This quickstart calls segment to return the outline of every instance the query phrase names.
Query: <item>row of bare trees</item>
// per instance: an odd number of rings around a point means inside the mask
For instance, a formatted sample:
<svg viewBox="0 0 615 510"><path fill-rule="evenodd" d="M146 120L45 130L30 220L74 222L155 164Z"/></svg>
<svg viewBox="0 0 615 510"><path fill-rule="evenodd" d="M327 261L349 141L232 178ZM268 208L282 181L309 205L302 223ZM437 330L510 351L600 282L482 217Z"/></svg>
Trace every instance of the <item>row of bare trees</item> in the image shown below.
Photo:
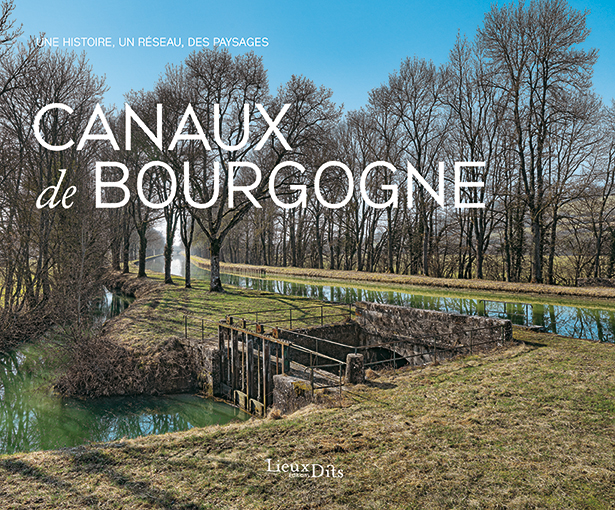
<svg viewBox="0 0 615 510"><path fill-rule="evenodd" d="M371 209L358 198L342 210L322 211L314 200L305 211L251 211L250 220L237 230L228 244L227 257L231 261L395 272L461 278L485 278L574 284L580 276L613 276L615 253L613 181L614 109L606 105L592 92L591 75L598 51L580 48L587 36L586 12L575 10L562 0L541 1L492 7L473 40L458 37L447 64L439 68L422 58L407 58L383 85L371 91L366 107L348 114L330 139L330 154L359 172L370 162L383 159L402 169L409 160L432 188L439 189L438 161L452 169L454 161L483 161L484 167L467 167L463 181L484 181L485 186L464 189L467 201L485 203L485 208L459 209L439 206L422 185L414 184L414 208ZM394 183L408 187L406 173L383 170L370 176L374 196L390 197L382 186Z"/></svg>
<svg viewBox="0 0 615 510"><path fill-rule="evenodd" d="M587 36L586 15L561 0L543 0L491 8L473 39L459 37L446 64L440 67L419 57L407 58L370 96L365 107L345 113L332 100L332 91L298 75L272 93L261 57L251 53L236 56L219 48L193 52L184 62L168 66L152 90L127 93L125 108L103 112L118 147L104 139L54 152L43 147L34 136L35 115L46 105L62 102L74 112L54 109L45 114L38 128L44 141L59 146L80 138L105 91L104 81L95 75L83 56L15 44L21 30L12 21L13 2L3 1L0 17L0 201L0 276L3 331L16 331L16 321L35 317L42 322L58 316L77 322L98 284L108 253L113 267L129 272L131 255L138 254L139 274L144 276L148 242L156 225L164 229L165 280L170 283L173 245L179 237L188 260L196 248L212 260L211 291L221 291L219 261L419 274L441 277L523 280L551 283L573 283L582 276L613 276L615 261L615 128L615 111L592 92L591 75L598 52L580 48ZM96 208L93 178L97 162L103 162L102 181L118 182L126 171L129 196L120 187L105 187L101 197L108 203L126 202L121 208ZM484 208L455 209L453 170L455 161L484 162L462 169L462 182L485 182L483 187L463 187L461 201L484 204ZM38 196L62 179L58 197L75 185L70 208L33 207ZM321 199L314 186L317 170L328 161L343 162L354 176L351 190L343 167L332 166L320 176ZM388 162L372 169L364 183L372 204L360 198L361 173L374 161ZM277 201L300 206L283 207L270 196L269 177L275 169ZM229 207L229 185L248 187L254 200L239 191ZM99 119L92 132L110 135ZM440 182L440 162L444 165L446 183ZM325 207L324 202L346 204L340 208ZM437 202L444 186L444 206ZM414 174L408 179L408 162Z"/></svg>
<svg viewBox="0 0 615 510"><path fill-rule="evenodd" d="M132 176L152 158L165 162L175 171L182 189L187 178L190 204L181 193L160 212L145 208L134 196L123 224L136 226L144 246L146 228L163 216L166 227L166 277L169 282L172 245L178 229L188 260L195 245L212 260L212 290L221 290L218 261L394 272L458 278L480 278L574 284L580 276L613 276L615 257L612 148L614 143L613 112L592 92L591 75L598 51L580 49L587 36L586 15L560 0L543 0L492 8L473 39L458 37L447 64L438 68L432 62L415 57L405 59L383 84L370 92L367 106L343 116L331 100L331 92L302 77L294 77L270 97L262 61L252 54L233 57L227 52L213 49L195 53L178 66L170 66L152 91L129 94L128 102L149 127L156 126L155 104L164 104L164 140L171 140L189 104L202 127L187 121L184 138L168 151L140 132L124 156ZM454 209L452 170L456 161L484 162L483 166L464 167L462 182L485 182L484 186L462 188L464 201L484 204L484 208ZM288 165L277 174L276 191L290 204L302 199L296 185L306 186L305 207L283 208L268 198L267 180L274 168L283 161L299 162L307 171ZM346 174L338 167L330 167L319 181L329 203L340 203L352 192L344 208L326 208L313 189L316 171L324 162L336 160L348 166L355 178L350 191ZM227 202L229 172L234 171L236 182L253 183L256 175L250 163L259 167L261 182L251 191L260 207L240 194L233 208ZM168 194L168 169L149 172L150 193L162 202ZM258 145L268 126L256 104L261 104L272 119L283 113L279 128L292 151L275 135ZM360 173L375 160L388 162L370 171L366 184L372 201L387 207L373 207L360 197ZM443 208L434 197L443 188L439 175L440 161L446 166L446 204ZM405 169L408 161L417 172L410 181ZM214 165L219 165L219 187L214 182ZM217 133L215 105L219 105L220 127ZM138 274L144 274L145 258L143 254ZM121 241L117 240L114 251L119 254ZM198 134L211 142L211 151ZM214 204L206 209L194 204Z"/></svg>

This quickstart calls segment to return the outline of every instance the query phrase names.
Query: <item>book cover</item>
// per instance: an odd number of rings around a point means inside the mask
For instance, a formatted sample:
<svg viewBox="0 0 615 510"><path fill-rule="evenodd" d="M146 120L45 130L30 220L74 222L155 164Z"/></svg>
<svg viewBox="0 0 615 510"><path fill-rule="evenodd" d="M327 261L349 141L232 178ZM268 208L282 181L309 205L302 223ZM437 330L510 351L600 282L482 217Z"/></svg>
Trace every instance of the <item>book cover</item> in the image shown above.
<svg viewBox="0 0 615 510"><path fill-rule="evenodd" d="M507 4L443 2L234 2L103 1L96 3L2 0L0 22L0 506L8 508L607 508L613 499L613 433L615 310L615 114L612 97L614 9L607 2L551 0Z"/></svg>

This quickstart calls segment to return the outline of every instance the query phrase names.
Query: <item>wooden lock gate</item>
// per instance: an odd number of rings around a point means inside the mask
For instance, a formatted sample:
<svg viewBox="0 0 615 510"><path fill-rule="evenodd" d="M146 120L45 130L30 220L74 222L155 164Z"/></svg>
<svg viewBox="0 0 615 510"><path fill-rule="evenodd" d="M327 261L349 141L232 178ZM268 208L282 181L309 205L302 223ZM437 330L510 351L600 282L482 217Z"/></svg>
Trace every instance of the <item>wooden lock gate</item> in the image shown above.
<svg viewBox="0 0 615 510"><path fill-rule="evenodd" d="M291 343L280 339L278 329L274 327L270 334L266 334L263 324L256 324L256 331L251 331L246 328L246 321L241 319L235 324L234 318L229 316L226 320L219 323L218 328L219 349L222 354L220 379L222 392L227 398L243 409L254 415L265 416L268 408L273 404L273 375L286 374L290 371L291 358L290 353Z"/></svg>

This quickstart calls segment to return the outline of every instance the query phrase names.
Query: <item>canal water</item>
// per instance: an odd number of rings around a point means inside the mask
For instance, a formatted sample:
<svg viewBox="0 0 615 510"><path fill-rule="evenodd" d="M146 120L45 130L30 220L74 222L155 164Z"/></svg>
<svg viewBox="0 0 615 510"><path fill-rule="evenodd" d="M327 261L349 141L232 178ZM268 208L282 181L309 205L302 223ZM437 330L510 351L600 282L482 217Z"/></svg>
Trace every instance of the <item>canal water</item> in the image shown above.
<svg viewBox="0 0 615 510"><path fill-rule="evenodd" d="M0 358L0 454L71 447L90 442L104 442L127 438L178 431L215 424L225 424L235 419L244 420L250 416L230 405L209 400L193 395L168 395L161 397L142 396L132 397L103 398L92 400L64 399L49 392L49 368L44 365L48 358L44 347L34 344L28 344ZM101 321L120 312L128 306L131 300L105 291L98 308L96 321Z"/></svg>
<svg viewBox="0 0 615 510"><path fill-rule="evenodd" d="M320 282L280 279L279 276L262 278L231 274L221 274L222 283L281 294L308 297L320 300L345 303L352 303L359 301L373 302L470 315L479 315L509 319L515 324L542 327L547 331L571 337L607 342L615 342L615 306L602 308L574 306L567 306L551 303L546 299L540 302L526 303L522 301L523 295L518 300L506 297L507 301L500 301L465 297L449 290L438 294L437 290L422 291L416 287L408 290L382 290L382 284L378 288L367 285ZM181 255L175 255L172 264L172 273L181 276L185 275L185 258ZM148 260L147 268L153 271L164 272L163 257ZM209 279L209 272L191 264L192 277L198 279Z"/></svg>

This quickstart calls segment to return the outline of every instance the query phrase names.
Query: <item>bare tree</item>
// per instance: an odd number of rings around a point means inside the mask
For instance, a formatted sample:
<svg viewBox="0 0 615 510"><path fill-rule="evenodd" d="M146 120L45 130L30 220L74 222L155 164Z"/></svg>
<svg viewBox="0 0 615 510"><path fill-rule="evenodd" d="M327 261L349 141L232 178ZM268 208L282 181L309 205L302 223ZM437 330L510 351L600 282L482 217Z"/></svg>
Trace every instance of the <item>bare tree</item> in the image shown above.
<svg viewBox="0 0 615 510"><path fill-rule="evenodd" d="M438 163L443 155L443 149L446 139L448 116L442 103L445 87L445 77L432 62L416 58L408 58L402 62L399 72L390 75L388 86L393 104L394 115L398 117L407 159L417 171L433 188L437 189L437 173ZM430 242L434 224L434 215L438 205L428 197L424 186L416 186L415 191L415 201L419 221L418 226L422 241L422 270L424 275L429 275Z"/></svg>
<svg viewBox="0 0 615 510"><path fill-rule="evenodd" d="M491 240L491 234L498 220L496 205L505 189L501 188L500 178L503 166L502 112L505 107L505 96L496 88L491 86L490 76L486 68L483 54L480 48L464 39L458 38L450 56L450 62L447 72L447 86L445 101L451 112L451 135L449 139L448 148L451 154L451 166L454 161L477 161L484 162L484 167L470 167L465 170L469 175L462 180L474 182L484 182L484 186L463 189L469 203L484 203L484 208L474 208L456 211L455 215L460 223L460 248L458 277L472 278L472 258L476 259L476 277L483 278L483 270L484 258ZM466 246L469 253L466 265L461 246Z"/></svg>
<svg viewBox="0 0 615 510"><path fill-rule="evenodd" d="M549 184L546 174L549 162L549 140L553 125L572 114L567 108L570 103L566 98L573 93L588 90L591 85L592 68L597 58L597 51L577 48L590 35L586 23L587 11L579 11L569 6L565 0L540 0L530 3L527 9L524 4L492 7L485 17L484 27L479 31L479 39L495 75L494 85L502 88L508 94L511 107L507 110L515 130L515 143L519 161L519 173L527 203L532 234L532 282L543 282L543 249L544 215L548 204Z"/></svg>

